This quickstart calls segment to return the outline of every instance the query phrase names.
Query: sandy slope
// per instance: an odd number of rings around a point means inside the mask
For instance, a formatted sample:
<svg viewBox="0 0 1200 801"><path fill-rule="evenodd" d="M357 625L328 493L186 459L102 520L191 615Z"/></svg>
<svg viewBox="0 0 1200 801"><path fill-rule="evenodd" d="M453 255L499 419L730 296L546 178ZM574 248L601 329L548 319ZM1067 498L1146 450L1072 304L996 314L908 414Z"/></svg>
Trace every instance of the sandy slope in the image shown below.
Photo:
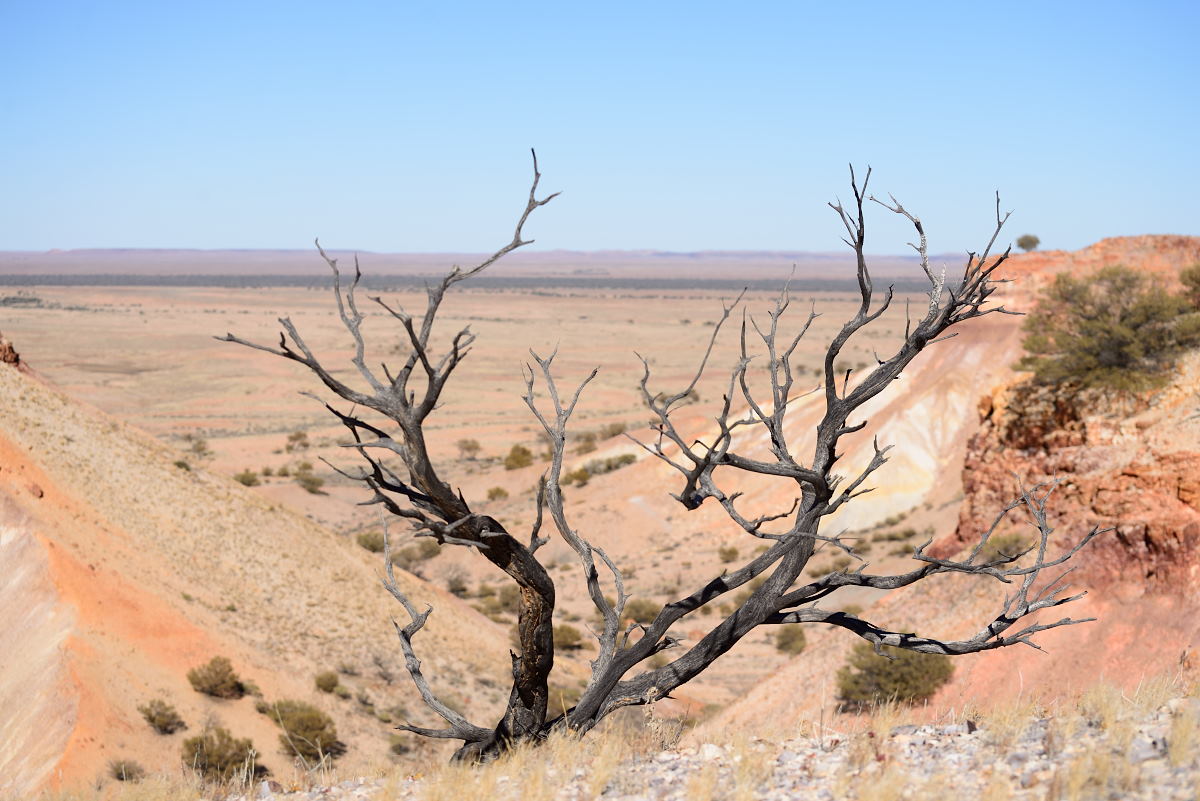
<svg viewBox="0 0 1200 801"><path fill-rule="evenodd" d="M399 610L376 583L377 559L303 518L273 505L227 479L174 467L174 454L150 438L99 413L84 408L28 376L4 368L0 372L0 519L6 579L0 591L0 627L17 647L5 649L0 695L6 702L2 776L19 793L48 780L69 784L94 780L111 757L133 757L150 769L171 769L177 764L180 736L158 737L140 718L135 706L157 695L175 704L194 731L211 715L255 742L269 767L284 774L289 764L278 752L275 727L253 711L253 700L213 701L190 690L185 671L219 653L231 658L243 677L256 681L268 699L306 698L331 711L351 750L345 759L376 763L387 756L387 727L348 702L315 692L312 675L346 662L364 673L345 682L369 693L378 706L420 707L406 682L387 685L372 674L371 658L378 653L398 675L403 671L388 618ZM423 636L435 682L468 711L496 713L505 674L506 632L450 596L406 574L400 578L406 589L438 606Z"/></svg>

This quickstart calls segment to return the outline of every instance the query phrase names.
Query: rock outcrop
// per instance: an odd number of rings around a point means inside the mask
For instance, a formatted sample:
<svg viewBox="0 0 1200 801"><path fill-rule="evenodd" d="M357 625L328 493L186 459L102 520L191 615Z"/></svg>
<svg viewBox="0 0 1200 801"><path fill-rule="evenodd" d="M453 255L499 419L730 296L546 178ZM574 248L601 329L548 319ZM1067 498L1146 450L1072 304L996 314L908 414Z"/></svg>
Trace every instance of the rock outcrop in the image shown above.
<svg viewBox="0 0 1200 801"><path fill-rule="evenodd" d="M1195 356L1185 364L1178 381L1169 390L1125 408L1097 396L1075 400L1022 379L998 388L979 402L980 430L969 440L963 475L964 495L957 532L936 545L938 554L951 554L972 543L991 524L997 510L1016 495L1018 480L1028 484L1057 480L1059 484L1050 505L1056 540L1064 544L1094 527L1114 529L1077 556L1081 582L1091 587L1122 584L1137 591L1177 592L1195 582L1200 573L1200 415L1196 415L1197 363ZM997 530L1021 532L1025 522L1017 517L1011 527Z"/></svg>

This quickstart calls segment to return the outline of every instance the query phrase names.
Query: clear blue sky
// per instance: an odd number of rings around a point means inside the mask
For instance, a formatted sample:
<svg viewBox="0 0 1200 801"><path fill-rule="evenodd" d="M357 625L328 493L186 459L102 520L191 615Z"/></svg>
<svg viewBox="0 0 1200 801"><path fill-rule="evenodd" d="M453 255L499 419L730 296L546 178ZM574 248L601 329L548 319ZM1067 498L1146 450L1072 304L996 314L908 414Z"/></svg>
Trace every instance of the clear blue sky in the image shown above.
<svg viewBox="0 0 1200 801"><path fill-rule="evenodd" d="M1046 247L1078 248L1110 234L1200 233L1200 46L1200 3L734 3L83 2L4 0L0 4L0 166L0 250L100 247L305 248L317 234L331 247L387 251L479 251L505 242L527 187L530 145L538 148L546 189L564 191L529 227L540 248L776 249L835 250L840 229L824 201L847 194L846 163L874 165L876 191L893 193L924 218L936 252L976 247L988 231L994 189L1015 213L1010 234L1037 233ZM871 250L900 253L907 235L879 212Z"/></svg>

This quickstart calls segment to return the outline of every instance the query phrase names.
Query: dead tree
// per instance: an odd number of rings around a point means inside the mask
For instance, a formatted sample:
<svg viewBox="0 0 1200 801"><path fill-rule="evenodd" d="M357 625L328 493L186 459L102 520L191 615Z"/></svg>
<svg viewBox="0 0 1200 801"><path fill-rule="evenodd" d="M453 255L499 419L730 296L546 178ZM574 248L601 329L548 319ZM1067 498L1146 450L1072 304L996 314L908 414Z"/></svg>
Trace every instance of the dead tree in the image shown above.
<svg viewBox="0 0 1200 801"><path fill-rule="evenodd" d="M1031 637L1039 632L1086 621L1067 617L1047 623L1030 615L1075 600L1060 580L1041 581L1042 570L1062 565L1097 534L1096 530L1054 555L1044 506L1054 487L1025 489L996 519L1022 510L1041 534L1030 550L988 559L981 558L995 524L961 561L927 555L927 542L913 550L914 569L894 575L873 575L847 542L821 533L822 520L870 491L867 481L886 463L888 448L875 439L873 457L856 476L835 474L843 438L866 427L867 419L852 421L867 402L886 390L925 348L956 334L951 329L971 319L1009 310L987 303L996 288L992 276L1010 253L991 253L1008 215L1001 215L998 195L994 233L982 253L969 252L960 280L950 283L930 268L923 223L894 199L880 201L867 193L870 169L860 187L851 168L852 204L831 203L855 256L859 306L826 348L823 366L824 415L816 429L815 447L806 460L796 456L784 420L797 395L792 359L815 314L790 338L781 338L779 325L790 305L786 287L762 323L742 314L740 357L723 383L725 392L711 438L688 442L671 417L704 376L718 335L742 298L724 307L690 384L673 393L652 390L649 362L643 359L640 395L654 416L653 437L641 447L679 472L681 483L673 497L688 511L710 501L720 505L735 526L769 546L750 560L663 606L651 623L622 626L628 595L620 569L608 553L570 526L560 487L569 421L595 371L569 392L560 391L552 370L554 355L533 357L526 371L524 400L550 442L552 461L539 484L536 521L527 536L518 536L493 517L473 511L470 502L441 478L423 428L456 368L468 354L475 335L464 327L439 354L430 343L446 292L527 243L522 231L531 214L556 196L537 197L540 176L535 155L532 187L511 241L471 269L456 268L428 289L424 314L418 318L376 296L372 300L398 323L410 351L399 369L368 367L356 290L361 276L356 258L354 279L344 288L338 264L316 245L332 271L336 307L356 349L352 362L361 380L357 388L335 376L308 346L291 320L284 317L277 347L252 343L229 334L222 338L304 364L338 398L378 414L378 418L326 406L351 432L362 465L356 477L384 510L442 545L470 548L505 572L519 587L518 647L510 653L513 679L506 711L495 725L479 726L439 700L423 676L413 641L433 609L420 609L398 588L387 547L385 587L407 611L408 625L396 626L409 673L424 701L447 725L439 730L404 724L398 728L430 737L462 740L457 758L489 759L513 743L541 739L558 726L584 733L619 708L653 703L691 680L758 626L821 623L840 627L876 645L955 656L1023 643L1037 648ZM941 572L987 576L1014 587L999 613L968 640L948 641L887 629L853 614L821 608L820 603L844 586L898 589ZM857 380L835 371L835 361L850 339L882 316L893 301L893 289L875 290L865 255L865 207L872 202L907 219L918 233L915 248L930 286L920 319L909 319L902 345ZM537 555L547 514L555 532L577 553L588 593L603 622L589 682L575 706L556 716L548 715L548 680L554 661L552 626L556 587ZM722 490L722 479L741 472L785 482L796 494L790 508L752 517L738 508L739 493ZM695 643L685 647L670 633L674 623L760 577L746 599ZM819 543L843 550L862 563L802 584L797 582ZM767 432L771 458L755 458L738 447L752 431ZM748 369L755 349L767 358L764 386L756 388ZM634 674L649 658L669 649L680 654L662 666ZM615 587L615 602L606 597L605 587ZM1017 561L1032 551L1032 564Z"/></svg>

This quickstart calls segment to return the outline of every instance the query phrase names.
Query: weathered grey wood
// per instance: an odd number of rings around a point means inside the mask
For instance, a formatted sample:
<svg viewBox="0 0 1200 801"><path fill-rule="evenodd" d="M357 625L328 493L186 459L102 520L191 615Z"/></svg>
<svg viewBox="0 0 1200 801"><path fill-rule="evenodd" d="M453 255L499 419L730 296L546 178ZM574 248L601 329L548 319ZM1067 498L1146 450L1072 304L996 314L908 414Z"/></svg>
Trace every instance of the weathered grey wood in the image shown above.
<svg viewBox="0 0 1200 801"><path fill-rule="evenodd" d="M440 730L403 724L397 728L425 736L463 740L459 759L489 759L516 741L538 740L559 725L585 733L617 708L655 702L696 676L758 626L818 623L840 627L872 643L928 653L965 654L1022 643L1038 648L1031 638L1041 631L1087 621L1065 618L1053 623L1028 623L1010 635L1008 631L1033 612L1075 601L1057 579L1033 591L1042 570L1063 564L1101 532L1094 530L1064 553L1052 557L1045 508L1054 485L1023 489L962 562L927 556L927 543L914 549L915 570L890 576L837 571L800 587L794 587L820 541L858 557L850 543L820 533L822 520L872 490L866 483L887 460L888 448L877 443L870 463L849 481L834 472L843 436L866 428L868 420L851 421L868 401L885 391L926 347L955 334L951 329L970 319L1010 310L986 304L996 288L991 276L1010 254L990 255L1008 215L1001 215L997 194L995 230L982 254L969 253L960 282L952 287L930 269L923 223L891 196L888 204L868 195L869 169L860 188L851 168L852 207L830 203L846 231L856 264L860 303L824 352L822 392L825 408L809 460L800 460L786 437L785 417L796 397L791 358L817 315L813 309L795 337L781 341L778 328L791 303L786 285L762 325L743 310L739 331L740 356L729 375L712 442L686 441L671 416L706 373L716 339L744 296L723 307L694 375L681 391L652 392L649 361L642 358L641 396L654 417L654 440L637 444L681 474L684 483L673 497L689 511L712 499L743 532L770 543L767 550L663 607L651 623L620 630L628 594L616 562L570 525L560 486L569 422L595 370L563 400L553 372L554 353L544 358L531 351L523 398L550 443L553 460L538 486L535 521L526 546L493 517L474 513L466 499L442 480L425 442L423 426L453 372L469 352L475 336L464 327L441 356L431 353L430 340L445 292L524 244L523 227L532 213L557 195L537 199L540 175L535 154L533 183L511 241L472 269L455 268L429 290L421 319L373 298L403 329L411 350L396 373L382 364L382 379L367 366L355 291L361 275L356 258L354 280L344 289L338 264L316 245L332 271L338 315L356 345L352 362L368 390L355 389L331 375L286 317L277 347L252 343L229 334L220 338L304 364L337 397L378 413L395 425L390 431L327 405L352 434L362 466L356 474L333 468L364 483L384 514L408 520L418 536L430 536L441 544L472 548L510 576L520 588L517 652L512 654L513 681L506 712L493 727L476 725L438 699L424 677L413 641L433 609L419 610L395 582L385 524L386 588L407 611L410 623L396 628L409 673L424 701L448 726ZM969 640L946 641L886 630L854 615L820 609L816 604L843 586L863 586L890 591L946 571L973 574L1020 585L996 617ZM915 249L930 285L924 317L907 323L904 342L851 387L850 374L836 375L834 362L849 340L882 316L893 300L892 288L876 292L865 255L867 202L907 218L919 236ZM549 539L541 533L545 513L580 561L587 591L603 622L590 680L575 708L549 719L547 680L553 665L552 619L556 586L534 553ZM686 615L760 577L766 578L745 601L667 665L625 678L654 654L681 646L669 629ZM737 507L738 494L722 491L717 472L750 472L792 483L796 493L790 508L748 519ZM1029 552L976 561L1001 519L1021 509L1041 534ZM764 460L736 452L738 432L756 427L767 433L772 459ZM758 338L768 369L767 401L761 401L747 371L756 354L751 333ZM1018 568L1017 559L1036 549L1034 564ZM615 603L605 597L606 580L616 589ZM398 460L407 476L399 475L388 458Z"/></svg>

